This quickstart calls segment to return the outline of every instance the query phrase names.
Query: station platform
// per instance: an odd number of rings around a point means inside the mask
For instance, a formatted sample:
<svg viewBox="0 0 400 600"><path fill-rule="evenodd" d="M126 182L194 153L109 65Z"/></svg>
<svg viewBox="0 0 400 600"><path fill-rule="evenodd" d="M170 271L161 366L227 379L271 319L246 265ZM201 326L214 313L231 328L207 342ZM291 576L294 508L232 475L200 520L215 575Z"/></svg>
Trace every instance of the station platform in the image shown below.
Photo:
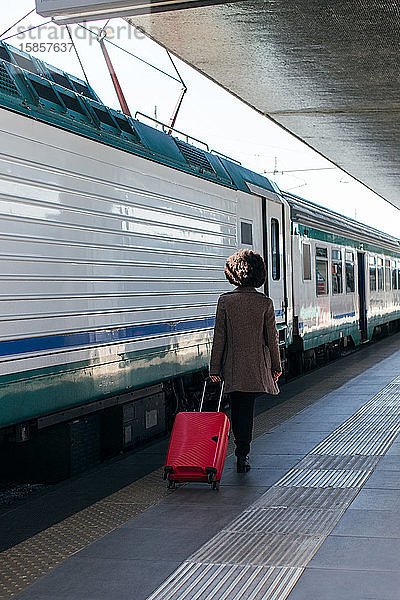
<svg viewBox="0 0 400 600"><path fill-rule="evenodd" d="M263 396L257 399L254 437L250 459L252 471L237 475L231 442L219 492L213 491L207 485L187 484L171 491L160 478L168 440L166 438L101 465L89 473L52 487L15 507L0 511L0 575L2 579L0 598L17 598L21 600L240 600L400 600L400 337L399 333L286 384L278 398Z"/></svg>

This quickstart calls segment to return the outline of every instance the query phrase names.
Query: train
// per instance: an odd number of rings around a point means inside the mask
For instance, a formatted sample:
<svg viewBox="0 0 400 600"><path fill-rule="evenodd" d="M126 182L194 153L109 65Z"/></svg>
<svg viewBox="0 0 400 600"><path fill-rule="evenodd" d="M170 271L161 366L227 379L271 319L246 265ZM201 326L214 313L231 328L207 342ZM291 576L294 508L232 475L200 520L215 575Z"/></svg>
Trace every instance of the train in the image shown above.
<svg viewBox="0 0 400 600"><path fill-rule="evenodd" d="M0 135L1 139L0 262L0 446L8 457L2 464L27 465L32 472L37 464L70 475L101 459L159 435L169 427L177 411L194 409L209 362L218 295L232 289L223 274L226 258L242 247L261 253L268 267L264 292L273 299L285 377L292 377L374 338L400 329L400 240L278 188L272 180L209 148L205 143L137 112L134 118L104 105L90 84L6 43L0 43Z"/></svg>

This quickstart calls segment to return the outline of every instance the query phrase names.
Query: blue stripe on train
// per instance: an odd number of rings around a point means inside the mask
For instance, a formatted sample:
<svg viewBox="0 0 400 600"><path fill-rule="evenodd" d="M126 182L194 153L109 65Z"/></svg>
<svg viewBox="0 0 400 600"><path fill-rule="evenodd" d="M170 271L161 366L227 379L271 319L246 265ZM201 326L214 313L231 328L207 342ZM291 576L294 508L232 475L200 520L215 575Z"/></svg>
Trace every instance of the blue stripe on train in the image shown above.
<svg viewBox="0 0 400 600"><path fill-rule="evenodd" d="M10 340L0 341L0 356L5 356L36 352L40 352L48 350L67 349L78 346L83 346L128 341L138 337L166 334L188 331L195 329L202 329L214 327L215 317L208 317L206 318L139 325L120 328L81 332Z"/></svg>
<svg viewBox="0 0 400 600"><path fill-rule="evenodd" d="M206 318L139 325L120 328L70 333L46 336L0 341L0 356L13 356L21 354L36 352L42 352L48 350L56 350L69 349L73 347L95 345L109 343L115 343L132 340L138 337L167 334L214 327L215 321L215 317L206 317ZM283 311L278 310L274 312L278 317Z"/></svg>
<svg viewBox="0 0 400 600"><path fill-rule="evenodd" d="M349 317L353 317L355 316L355 312L351 312L338 315L333 315L333 319L341 319Z"/></svg>

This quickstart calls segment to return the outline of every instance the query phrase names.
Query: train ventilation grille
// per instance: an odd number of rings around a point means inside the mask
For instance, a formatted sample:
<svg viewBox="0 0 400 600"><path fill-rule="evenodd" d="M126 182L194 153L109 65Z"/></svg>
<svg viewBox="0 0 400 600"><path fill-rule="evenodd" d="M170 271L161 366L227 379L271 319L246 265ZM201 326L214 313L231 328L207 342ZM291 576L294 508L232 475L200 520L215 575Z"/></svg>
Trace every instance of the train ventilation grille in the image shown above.
<svg viewBox="0 0 400 600"><path fill-rule="evenodd" d="M18 96L20 95L17 88L14 83L2 61L0 61L0 91L5 93L9 95Z"/></svg>
<svg viewBox="0 0 400 600"><path fill-rule="evenodd" d="M176 144L184 157L190 165L195 167L201 171L206 171L215 174L215 172L209 161L207 157L203 151L193 146L179 140L175 139Z"/></svg>

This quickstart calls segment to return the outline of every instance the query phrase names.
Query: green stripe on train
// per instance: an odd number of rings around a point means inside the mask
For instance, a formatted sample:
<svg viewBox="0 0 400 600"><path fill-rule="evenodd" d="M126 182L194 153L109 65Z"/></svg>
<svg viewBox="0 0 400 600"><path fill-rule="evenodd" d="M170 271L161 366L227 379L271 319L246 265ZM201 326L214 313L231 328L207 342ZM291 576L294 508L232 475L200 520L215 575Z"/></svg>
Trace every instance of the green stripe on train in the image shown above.
<svg viewBox="0 0 400 600"><path fill-rule="evenodd" d="M359 345L360 341L359 323L357 319L351 323L333 326L307 333L300 336L303 338L304 350L308 350L324 344L327 344L335 341L345 336L351 336L355 345ZM372 337L374 332L374 328L383 324L400 319L400 311L395 311L394 313L368 318L367 329L367 338L369 341Z"/></svg>
<svg viewBox="0 0 400 600"><path fill-rule="evenodd" d="M395 252L378 245L371 244L366 242L360 242L341 235L320 230L294 222L293 225L295 234L297 233L307 238L338 245L351 247L357 250L383 254L394 257L400 258L400 252Z"/></svg>
<svg viewBox="0 0 400 600"><path fill-rule="evenodd" d="M200 370L208 366L211 347L211 341L203 344L196 344L185 346L160 347L123 354L119 359L110 357L109 361L100 358L18 373L0 377L0 428L62 410L146 386L183 374Z"/></svg>

